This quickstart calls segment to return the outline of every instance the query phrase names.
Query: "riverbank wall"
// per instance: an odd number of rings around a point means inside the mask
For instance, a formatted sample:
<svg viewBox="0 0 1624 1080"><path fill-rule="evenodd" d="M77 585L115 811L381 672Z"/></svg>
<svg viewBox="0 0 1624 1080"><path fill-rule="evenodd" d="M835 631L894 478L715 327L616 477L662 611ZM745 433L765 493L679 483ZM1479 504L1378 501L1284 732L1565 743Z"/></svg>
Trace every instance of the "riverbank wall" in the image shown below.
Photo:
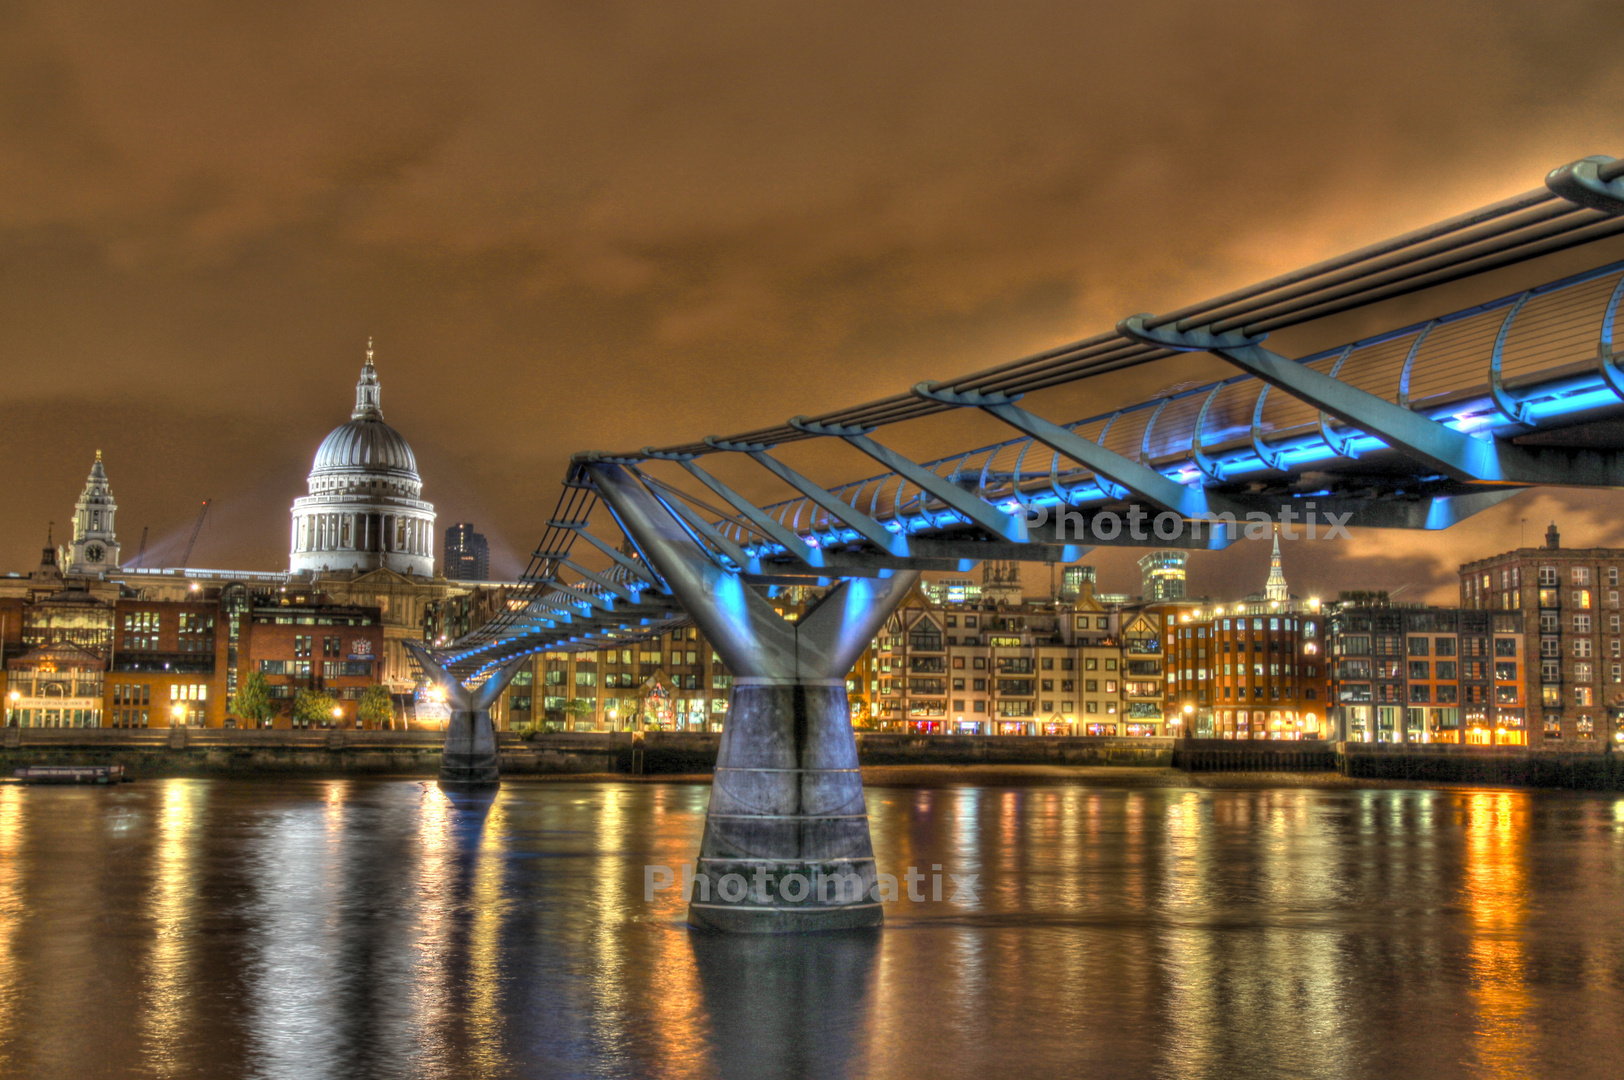
<svg viewBox="0 0 1624 1080"><path fill-rule="evenodd" d="M1296 742L1005 736L932 736L863 732L858 737L860 762L866 766L1010 766L1025 765L1170 768L1196 773L1338 772L1352 779L1624 791L1624 754L1595 751L1533 751L1512 747L1411 746ZM26 765L120 764L134 777L197 776L437 776L443 735L434 731L283 731L179 728L151 730L6 728L0 742L0 777ZM499 734L500 770L509 777L619 774L653 776L710 774L722 736L712 733L650 732L642 734L585 732L538 735L527 741L509 732Z"/></svg>

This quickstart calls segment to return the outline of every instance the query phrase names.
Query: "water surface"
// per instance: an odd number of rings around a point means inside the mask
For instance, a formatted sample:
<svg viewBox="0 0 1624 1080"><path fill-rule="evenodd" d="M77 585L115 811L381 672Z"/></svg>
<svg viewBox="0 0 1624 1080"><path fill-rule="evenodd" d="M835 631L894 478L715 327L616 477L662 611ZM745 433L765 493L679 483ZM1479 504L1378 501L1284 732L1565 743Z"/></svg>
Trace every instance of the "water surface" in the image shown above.
<svg viewBox="0 0 1624 1080"><path fill-rule="evenodd" d="M868 797L880 867L980 875L977 902L890 903L882 933L765 940L692 934L675 890L643 901L645 865L682 866L697 851L708 788L680 784L512 783L490 802L455 802L422 781L153 781L108 790L0 787L0 1077L708 1077L712 1076L1035 1077L1621 1077L1624 1069L1624 798L1501 791L1016 787L870 788Z"/></svg>

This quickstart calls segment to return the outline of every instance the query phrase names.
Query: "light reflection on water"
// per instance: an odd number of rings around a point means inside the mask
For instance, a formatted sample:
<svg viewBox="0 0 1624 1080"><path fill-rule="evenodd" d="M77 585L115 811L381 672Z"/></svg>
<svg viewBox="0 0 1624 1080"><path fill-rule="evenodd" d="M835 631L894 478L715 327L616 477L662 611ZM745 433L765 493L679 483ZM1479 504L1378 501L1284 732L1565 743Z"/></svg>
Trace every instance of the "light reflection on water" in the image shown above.
<svg viewBox="0 0 1624 1080"><path fill-rule="evenodd" d="M685 866L697 849L708 791L698 784L510 784L489 797L451 796L418 781L215 782L174 779L105 790L0 787L0 1077L585 1077L1086 1075L1204 1080L1225 1077L1615 1077L1624 1022L1624 798L1524 792L1120 789L1101 786L869 790L880 867L981 875L975 905L893 903L881 933L741 939L690 934L675 890L642 901L644 865Z"/></svg>

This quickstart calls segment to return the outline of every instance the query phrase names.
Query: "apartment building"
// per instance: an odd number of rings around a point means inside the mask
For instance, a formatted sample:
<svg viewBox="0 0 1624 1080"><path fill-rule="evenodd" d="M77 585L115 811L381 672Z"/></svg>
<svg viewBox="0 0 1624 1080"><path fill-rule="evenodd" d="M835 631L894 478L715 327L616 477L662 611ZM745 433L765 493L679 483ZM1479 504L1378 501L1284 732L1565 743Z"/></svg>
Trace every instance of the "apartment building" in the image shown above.
<svg viewBox="0 0 1624 1080"><path fill-rule="evenodd" d="M1620 573L1624 563L1624 548L1563 548L1556 524L1550 524L1543 548L1521 548L1460 566L1461 608L1498 614L1495 619L1511 626L1509 614L1516 613L1519 654L1527 659L1523 666L1525 694L1531 715L1526 730L1528 745L1567 749L1600 748L1608 739L1624 743L1624 655L1621 651Z"/></svg>
<svg viewBox="0 0 1624 1080"><path fill-rule="evenodd" d="M1522 611L1489 611L1358 601L1336 604L1329 614L1333 687L1339 736L1353 742L1418 743L1436 742L1475 745L1530 745L1525 680L1528 674Z"/></svg>

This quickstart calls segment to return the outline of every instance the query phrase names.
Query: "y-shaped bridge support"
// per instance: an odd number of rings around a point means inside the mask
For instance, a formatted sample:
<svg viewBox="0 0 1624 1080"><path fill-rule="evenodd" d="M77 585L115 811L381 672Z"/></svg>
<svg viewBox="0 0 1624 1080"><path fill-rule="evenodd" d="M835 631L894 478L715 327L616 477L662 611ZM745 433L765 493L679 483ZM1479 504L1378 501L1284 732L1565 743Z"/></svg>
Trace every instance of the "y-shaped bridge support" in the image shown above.
<svg viewBox="0 0 1624 1080"><path fill-rule="evenodd" d="M498 755L494 727L489 709L511 680L531 658L527 655L518 657L498 669L479 687L470 690L449 673L420 645L407 641L406 646L423 669L445 692L450 713L439 778L442 783L463 786L493 786L499 783Z"/></svg>
<svg viewBox="0 0 1624 1080"><path fill-rule="evenodd" d="M618 464L591 463L586 472L634 544L653 565L735 675L716 768L689 916L692 925L729 932L766 933L830 930L881 924L873 853L844 678L880 628L917 582L918 571L843 582L797 622L787 621L736 574L709 558L671 510Z"/></svg>

